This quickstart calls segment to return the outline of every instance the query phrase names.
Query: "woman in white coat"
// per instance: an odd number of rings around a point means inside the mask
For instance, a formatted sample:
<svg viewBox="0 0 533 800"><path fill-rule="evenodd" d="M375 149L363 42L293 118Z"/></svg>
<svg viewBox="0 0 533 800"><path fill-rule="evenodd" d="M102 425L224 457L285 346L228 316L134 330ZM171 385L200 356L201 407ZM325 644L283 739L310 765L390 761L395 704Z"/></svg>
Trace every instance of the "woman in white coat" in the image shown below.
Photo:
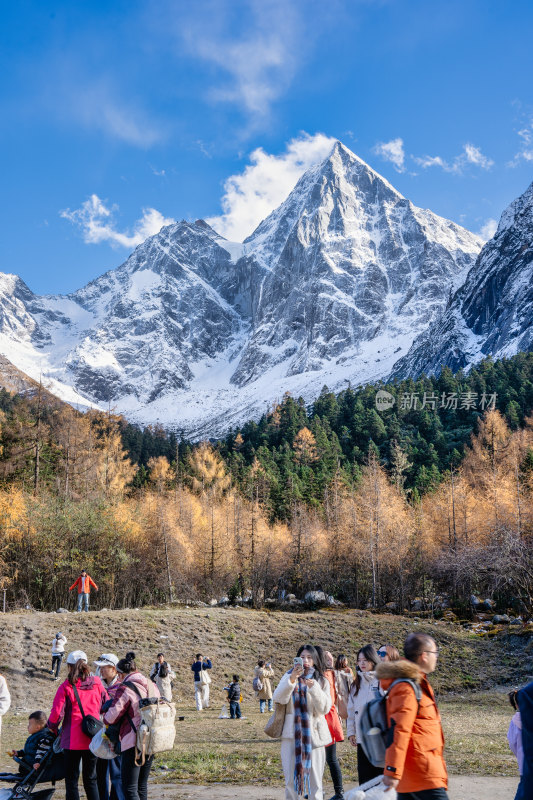
<svg viewBox="0 0 533 800"><path fill-rule="evenodd" d="M273 695L273 701L287 706L282 734L281 757L285 781L285 800L297 800L299 796L307 795L310 800L323 800L322 782L325 763L325 746L332 742L325 716L329 711L332 703L329 685L320 668L321 662L313 645L305 645L298 650L298 656L303 660L303 666L295 666L284 674Z"/></svg>
<svg viewBox="0 0 533 800"><path fill-rule="evenodd" d="M348 702L347 735L351 745L357 748L357 760L359 784L362 784L383 773L383 769L379 767L374 767L367 757L360 743L360 720L363 707L370 701L384 694L375 675L375 669L380 659L374 646L370 644L360 649L357 655L357 671L348 696Z"/></svg>
<svg viewBox="0 0 533 800"><path fill-rule="evenodd" d="M1 733L2 716L8 711L11 704L11 699L6 680L1 674L0 677L0 735Z"/></svg>

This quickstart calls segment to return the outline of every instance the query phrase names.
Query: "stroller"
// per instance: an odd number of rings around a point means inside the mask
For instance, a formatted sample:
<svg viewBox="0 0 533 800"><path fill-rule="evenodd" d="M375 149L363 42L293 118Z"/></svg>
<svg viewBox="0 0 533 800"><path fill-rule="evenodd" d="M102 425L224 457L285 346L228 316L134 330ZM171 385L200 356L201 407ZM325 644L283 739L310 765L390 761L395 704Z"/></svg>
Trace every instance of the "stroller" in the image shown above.
<svg viewBox="0 0 533 800"><path fill-rule="evenodd" d="M58 736L51 745L48 751L41 760L39 770L29 769L25 772L13 773L0 773L0 781L13 783L12 788L0 789L0 800L50 800L55 792L55 782L64 779L63 753L60 744L60 736ZM51 787L34 791L37 783L52 783ZM15 758L25 769L26 765L19 758Z"/></svg>

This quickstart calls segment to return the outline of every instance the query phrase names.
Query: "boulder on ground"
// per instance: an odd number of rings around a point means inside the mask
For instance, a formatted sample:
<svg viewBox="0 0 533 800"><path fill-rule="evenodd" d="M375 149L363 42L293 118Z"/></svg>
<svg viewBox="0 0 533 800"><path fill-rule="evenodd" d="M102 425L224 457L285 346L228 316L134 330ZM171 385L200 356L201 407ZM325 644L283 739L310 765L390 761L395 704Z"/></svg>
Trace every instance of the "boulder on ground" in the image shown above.
<svg viewBox="0 0 533 800"><path fill-rule="evenodd" d="M209 606L215 606L219 603L218 602L216 599L212 598L209 602Z"/></svg>
<svg viewBox="0 0 533 800"><path fill-rule="evenodd" d="M322 591L315 591L310 591L305 594L304 600L307 605L312 606L327 605L328 601L326 594Z"/></svg>
<svg viewBox="0 0 533 800"><path fill-rule="evenodd" d="M523 623L523 619L519 616L520 617L512 618L510 621L510 625L522 625Z"/></svg>
<svg viewBox="0 0 533 800"><path fill-rule="evenodd" d="M57 609L56 613L70 613L69 610L62 607L61 607Z"/></svg>
<svg viewBox="0 0 533 800"><path fill-rule="evenodd" d="M510 619L508 615L507 614L504 614L500 615L495 615L492 619L492 624L497 625L508 624L510 623Z"/></svg>

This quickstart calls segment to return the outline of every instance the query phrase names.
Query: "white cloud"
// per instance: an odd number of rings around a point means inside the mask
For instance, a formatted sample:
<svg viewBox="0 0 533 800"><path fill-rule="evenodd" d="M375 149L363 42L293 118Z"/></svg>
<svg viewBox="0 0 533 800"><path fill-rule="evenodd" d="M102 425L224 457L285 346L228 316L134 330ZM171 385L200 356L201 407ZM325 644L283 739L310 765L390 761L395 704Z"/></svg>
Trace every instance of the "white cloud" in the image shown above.
<svg viewBox="0 0 533 800"><path fill-rule="evenodd" d="M301 33L305 20L301 19L297 5L286 0L248 0L241 9L241 20L238 26L234 24L233 16L225 5L209 2L199 3L206 13L198 13L198 4L194 4L194 13L186 19L180 21L180 37L190 54L216 68L206 96L211 102L237 105L255 123L269 115L272 104L283 94L290 84L297 68L297 58L301 56L307 43Z"/></svg>
<svg viewBox="0 0 533 800"><path fill-rule="evenodd" d="M446 171L449 171L449 165L439 156L423 156L421 157L413 157L414 161L418 164L424 168L435 166L439 166Z"/></svg>
<svg viewBox="0 0 533 800"><path fill-rule="evenodd" d="M464 145L464 153L461 157L467 162L481 167L483 169L489 169L494 165L494 161L490 159L482 154L480 148L477 147L469 143Z"/></svg>
<svg viewBox="0 0 533 800"><path fill-rule="evenodd" d="M113 215L119 208L115 205L108 208L96 194L92 194L89 199L84 202L80 208L72 211L67 209L60 212L60 216L70 221L79 227L83 233L83 238L86 243L96 243L109 242L113 246L119 246L131 249L142 243L150 236L159 232L162 227L174 223L173 219L164 217L160 212L152 208L145 208L141 218L135 222L131 233L126 233L116 230L113 219Z"/></svg>
<svg viewBox="0 0 533 800"><path fill-rule="evenodd" d="M79 86L70 100L69 113L76 118L86 127L99 130L112 137L133 145L143 147L149 147L161 140L163 136L162 132L146 119L145 114L140 110L117 98L112 88L103 83L96 83L80 91Z"/></svg>
<svg viewBox="0 0 533 800"><path fill-rule="evenodd" d="M397 171L401 173L405 171L405 155L403 139L399 137L388 142L378 142L373 148L373 152L385 160L391 162Z"/></svg>
<svg viewBox="0 0 533 800"><path fill-rule="evenodd" d="M463 151L450 162L447 161L440 156L427 156L417 157L413 156L413 160L424 169L433 166L439 167L448 173L462 174L467 165L473 165L485 170L489 169L494 165L494 161L486 156L481 152L480 148L470 143L466 143L463 147Z"/></svg>
<svg viewBox="0 0 533 800"><path fill-rule="evenodd" d="M89 73L87 69L81 66L76 55L66 53L52 63L42 95L42 101L49 112L69 123L73 123L89 131L97 131L110 138L138 147L147 148L164 139L167 133L161 124L154 122L146 108L136 99L131 99L132 90L121 88L116 78Z"/></svg>
<svg viewBox="0 0 533 800"><path fill-rule="evenodd" d="M498 221L492 218L488 218L482 226L479 232L479 236L486 241L492 238L496 232L498 225Z"/></svg>
<svg viewBox="0 0 533 800"><path fill-rule="evenodd" d="M519 137L521 141L519 150L515 155L509 166L517 166L521 160L522 161L533 162L533 116L521 129L517 131Z"/></svg>
<svg viewBox="0 0 533 800"><path fill-rule="evenodd" d="M287 143L285 152L279 155L269 154L259 147L250 154L250 162L241 173L230 176L224 183L224 194L221 201L223 215L210 218L207 222L230 241L241 241L249 235L265 217L285 199L303 173L311 166L324 160L330 152L335 142L334 138L319 133L312 136L305 133Z"/></svg>

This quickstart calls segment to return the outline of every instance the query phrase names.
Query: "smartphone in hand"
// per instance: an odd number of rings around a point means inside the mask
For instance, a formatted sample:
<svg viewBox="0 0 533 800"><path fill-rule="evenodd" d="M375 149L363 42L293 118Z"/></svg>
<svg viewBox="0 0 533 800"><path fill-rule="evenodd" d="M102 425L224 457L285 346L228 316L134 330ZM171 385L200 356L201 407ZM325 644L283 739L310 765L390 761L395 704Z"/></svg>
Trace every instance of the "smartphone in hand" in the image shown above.
<svg viewBox="0 0 533 800"><path fill-rule="evenodd" d="M296 668L300 667L302 670L304 666L303 659L300 657L295 657L294 660L294 667Z"/></svg>

